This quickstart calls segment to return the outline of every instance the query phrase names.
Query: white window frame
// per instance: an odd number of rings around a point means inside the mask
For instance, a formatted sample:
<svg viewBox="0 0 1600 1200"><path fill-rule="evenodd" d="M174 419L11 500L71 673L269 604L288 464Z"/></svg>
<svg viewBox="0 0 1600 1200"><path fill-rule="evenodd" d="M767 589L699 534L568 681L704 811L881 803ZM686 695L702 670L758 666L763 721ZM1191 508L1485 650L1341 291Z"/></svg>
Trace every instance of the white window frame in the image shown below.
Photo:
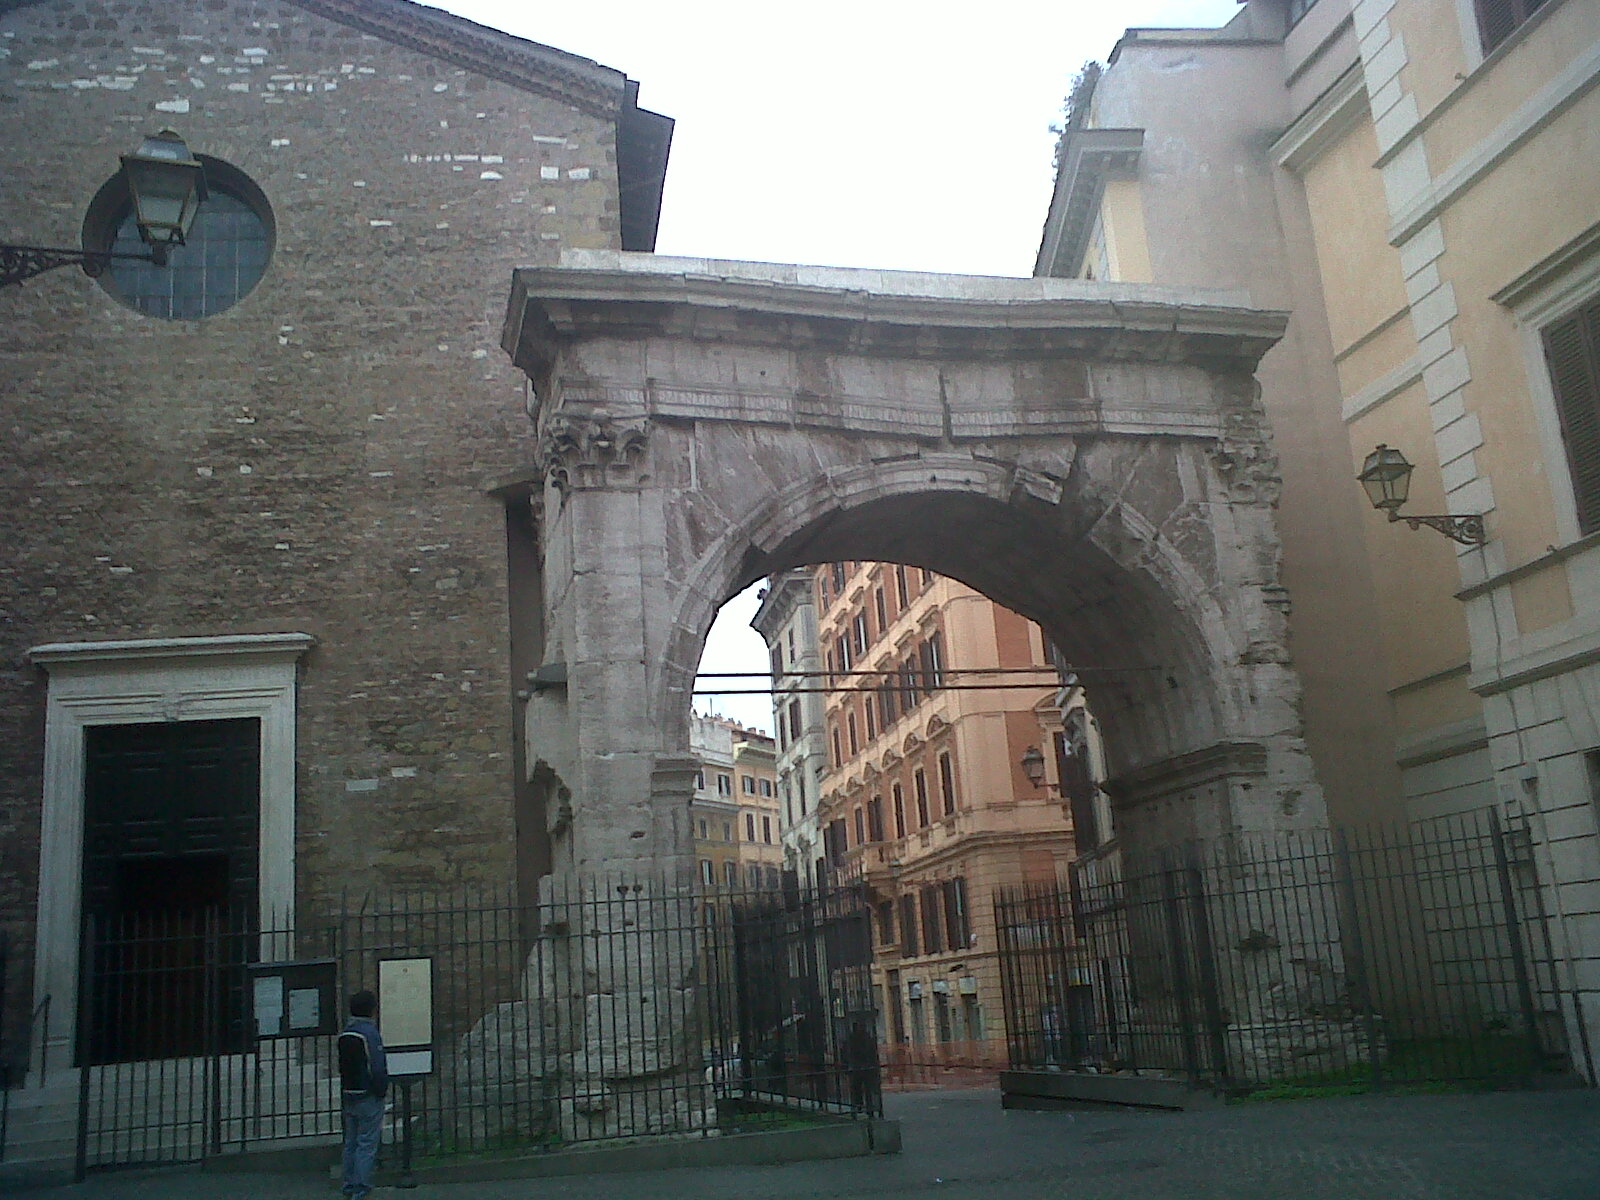
<svg viewBox="0 0 1600 1200"><path fill-rule="evenodd" d="M1515 297L1506 303L1519 329L1534 416L1552 495L1554 518L1561 545L1571 544L1582 536L1579 529L1575 497L1566 446L1561 429L1559 412L1543 344L1542 329L1570 314L1600 292L1600 237L1596 237L1579 258L1556 273L1518 288Z"/></svg>

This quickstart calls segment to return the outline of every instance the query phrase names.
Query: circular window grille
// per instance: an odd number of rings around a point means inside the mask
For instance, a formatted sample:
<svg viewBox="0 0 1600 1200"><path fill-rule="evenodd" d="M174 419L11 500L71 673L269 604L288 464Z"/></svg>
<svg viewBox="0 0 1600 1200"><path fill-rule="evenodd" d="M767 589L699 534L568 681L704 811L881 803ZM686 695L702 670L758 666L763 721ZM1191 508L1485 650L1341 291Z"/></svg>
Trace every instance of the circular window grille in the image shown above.
<svg viewBox="0 0 1600 1200"><path fill-rule="evenodd" d="M114 259L99 280L117 299L147 315L164 319L196 320L228 309L248 294L262 278L272 255L275 227L271 210L259 188L235 167L205 155L196 155L206 171L207 196L200 204L186 243L172 248L165 266L129 259ZM140 255L149 252L140 238L126 185L120 173L106 184L91 205L85 224L85 247Z"/></svg>

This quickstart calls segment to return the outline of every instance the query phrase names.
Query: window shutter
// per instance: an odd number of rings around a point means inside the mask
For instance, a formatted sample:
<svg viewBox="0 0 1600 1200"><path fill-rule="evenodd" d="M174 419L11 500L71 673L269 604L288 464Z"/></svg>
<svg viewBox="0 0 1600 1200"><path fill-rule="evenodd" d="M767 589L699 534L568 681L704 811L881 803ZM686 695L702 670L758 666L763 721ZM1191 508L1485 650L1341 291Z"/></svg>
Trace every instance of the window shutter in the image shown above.
<svg viewBox="0 0 1600 1200"><path fill-rule="evenodd" d="M1483 54L1489 55L1523 23L1542 7L1546 0L1475 0L1475 7L1482 43Z"/></svg>
<svg viewBox="0 0 1600 1200"><path fill-rule="evenodd" d="M1600 299L1543 330L1544 345L1570 468L1580 532L1587 534L1600 527L1600 345Z"/></svg>

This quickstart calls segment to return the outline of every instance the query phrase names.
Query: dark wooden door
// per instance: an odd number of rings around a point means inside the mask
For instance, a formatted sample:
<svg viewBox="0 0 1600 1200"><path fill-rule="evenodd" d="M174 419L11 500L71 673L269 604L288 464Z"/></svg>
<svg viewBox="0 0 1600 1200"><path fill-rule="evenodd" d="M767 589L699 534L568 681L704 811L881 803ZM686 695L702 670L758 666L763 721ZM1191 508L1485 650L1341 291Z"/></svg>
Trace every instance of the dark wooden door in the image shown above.
<svg viewBox="0 0 1600 1200"><path fill-rule="evenodd" d="M92 727L86 731L84 866L84 913L93 922L86 1009L91 1063L191 1056L236 1047L243 1030L242 963L249 953L258 895L259 721L242 719Z"/></svg>

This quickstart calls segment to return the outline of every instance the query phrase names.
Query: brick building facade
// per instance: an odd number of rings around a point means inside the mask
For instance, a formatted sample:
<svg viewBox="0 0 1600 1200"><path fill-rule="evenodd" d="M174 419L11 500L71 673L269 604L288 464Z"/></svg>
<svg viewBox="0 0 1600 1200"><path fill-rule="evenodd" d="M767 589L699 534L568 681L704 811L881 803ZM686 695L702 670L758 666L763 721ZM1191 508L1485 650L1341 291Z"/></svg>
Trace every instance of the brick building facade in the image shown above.
<svg viewBox="0 0 1600 1200"><path fill-rule="evenodd" d="M542 870L548 826L521 758L513 692L527 668L514 616L539 611L529 490L537 475L523 379L498 345L512 268L554 261L564 247L652 249L671 121L636 108L635 85L618 71L402 0L0 0L0 230L17 242L105 249L120 218L118 156L168 126L208 165L214 205L229 199L254 235L258 283L194 272L187 284L224 305L203 319L166 319L141 300L136 276L59 270L0 293L0 383L9 449L0 488L0 716L0 925L10 942L4 1050L15 1059L30 1004L54 993L53 1040L68 1048L84 875L100 886L88 903L116 910L152 903L138 879L165 878L164 904L238 901L280 919L316 911L340 893L508 885ZM138 762L206 805L219 770L231 780L227 813L135 831ZM203 859L213 864L181 887L173 868ZM233 752L208 745L215 732L237 735ZM126 725L122 743L97 730Z"/></svg>

